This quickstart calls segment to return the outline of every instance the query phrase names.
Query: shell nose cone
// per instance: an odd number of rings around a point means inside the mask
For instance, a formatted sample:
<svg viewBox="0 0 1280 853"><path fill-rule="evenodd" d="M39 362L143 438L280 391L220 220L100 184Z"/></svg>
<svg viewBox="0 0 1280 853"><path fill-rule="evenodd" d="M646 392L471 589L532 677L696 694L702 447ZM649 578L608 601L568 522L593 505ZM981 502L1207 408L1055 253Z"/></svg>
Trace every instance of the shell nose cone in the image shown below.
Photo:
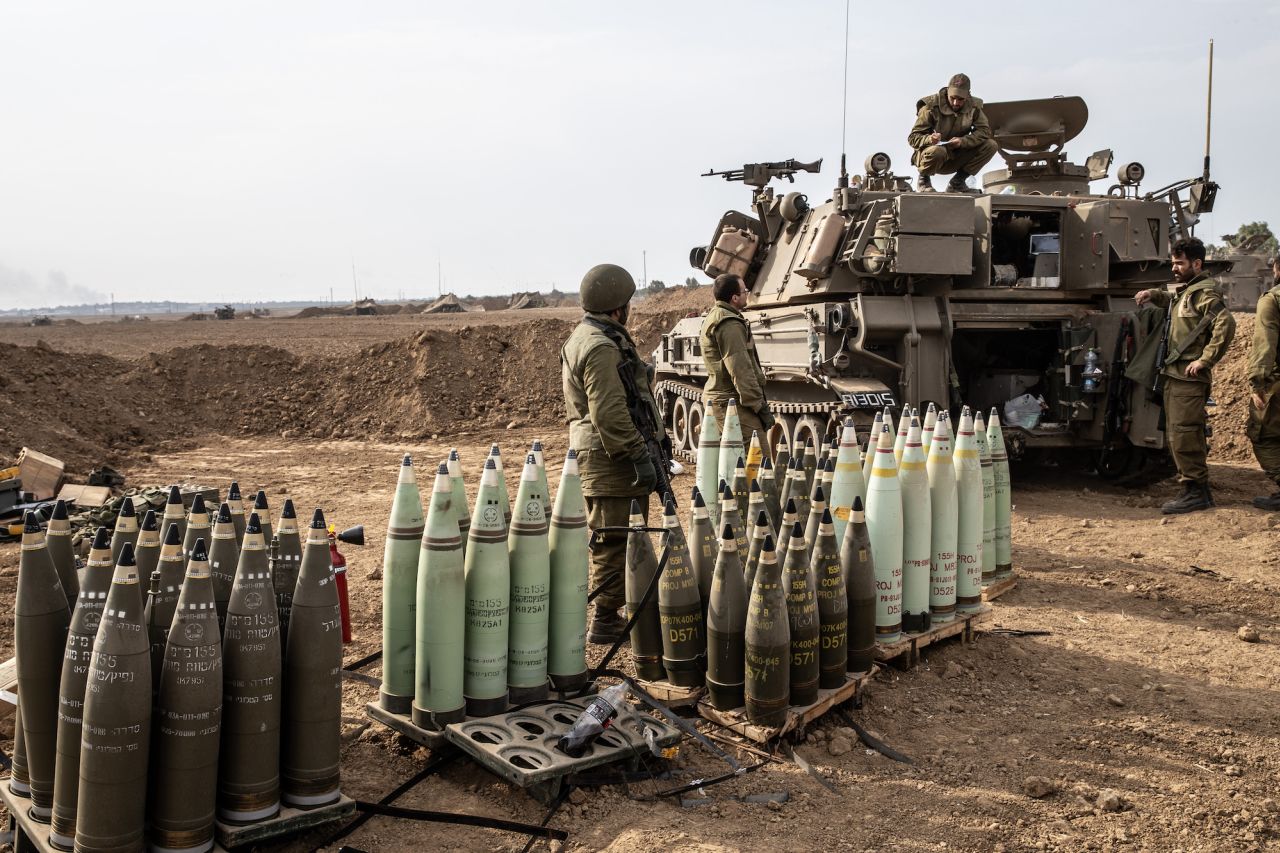
<svg viewBox="0 0 1280 853"><path fill-rule="evenodd" d="M227 497L229 501L234 500L242 500L242 495L237 481L232 481L229 487Z"/></svg>
<svg viewBox="0 0 1280 853"><path fill-rule="evenodd" d="M324 530L326 527L324 516L321 508L317 507L314 512L310 527L312 529L317 529Z"/></svg>
<svg viewBox="0 0 1280 853"><path fill-rule="evenodd" d="M261 524L259 514L255 511L250 514L246 524L245 532L258 534L262 533Z"/></svg>
<svg viewBox="0 0 1280 853"><path fill-rule="evenodd" d="M38 518L34 512L29 511L25 513L24 522L24 533L38 533L41 529Z"/></svg>
<svg viewBox="0 0 1280 853"><path fill-rule="evenodd" d="M167 503L171 505L180 505L183 503L180 490L177 485L171 485L167 499Z"/></svg>
<svg viewBox="0 0 1280 853"><path fill-rule="evenodd" d="M217 520L218 523L231 523L232 521L229 503L223 502L220 506L218 511Z"/></svg>
<svg viewBox="0 0 1280 853"><path fill-rule="evenodd" d="M282 518L291 519L296 519L296 511L293 503L291 499L286 499L282 511Z"/></svg>
<svg viewBox="0 0 1280 853"><path fill-rule="evenodd" d="M207 547L203 537L198 537L189 555L191 560L196 561L208 561L208 556Z"/></svg>
<svg viewBox="0 0 1280 853"><path fill-rule="evenodd" d="M260 489L255 496L254 507L255 510L265 510L269 508L265 491Z"/></svg>
<svg viewBox="0 0 1280 853"><path fill-rule="evenodd" d="M99 527L96 532L92 545L92 549L106 549L110 548L111 538L112 534L111 530L106 527Z"/></svg>
<svg viewBox="0 0 1280 853"><path fill-rule="evenodd" d="M207 513L207 511L202 494L197 493L193 499L190 510L191 514L196 514Z"/></svg>
<svg viewBox="0 0 1280 853"><path fill-rule="evenodd" d="M163 544L171 546L177 546L181 544L181 536L177 523L172 523L168 526ZM95 541L94 547L98 547Z"/></svg>
<svg viewBox="0 0 1280 853"><path fill-rule="evenodd" d="M117 560L117 566L135 566L136 562L133 543L127 542L122 547L121 551Z"/></svg>
<svg viewBox="0 0 1280 853"><path fill-rule="evenodd" d="M148 509L143 518L141 526L141 530L151 532L159 530L157 515L154 510Z"/></svg>
<svg viewBox="0 0 1280 853"><path fill-rule="evenodd" d="M66 504L66 502L62 500L57 500L55 504L52 516L52 520L68 520L68 514Z"/></svg>
<svg viewBox="0 0 1280 853"><path fill-rule="evenodd" d="M119 517L134 517L136 514L133 502L131 497L125 497L121 505L119 513Z"/></svg>

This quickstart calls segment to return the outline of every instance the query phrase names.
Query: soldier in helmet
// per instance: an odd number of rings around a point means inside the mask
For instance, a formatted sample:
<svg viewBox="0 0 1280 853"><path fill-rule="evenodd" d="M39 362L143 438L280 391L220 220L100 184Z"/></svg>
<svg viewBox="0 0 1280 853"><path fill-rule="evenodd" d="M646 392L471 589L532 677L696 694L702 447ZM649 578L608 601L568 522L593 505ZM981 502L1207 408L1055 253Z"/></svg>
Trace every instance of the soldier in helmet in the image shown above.
<svg viewBox="0 0 1280 853"><path fill-rule="evenodd" d="M658 470L630 411L634 407L649 407L653 424L662 424L651 389L651 368L641 358L626 328L630 301L637 287L629 272L613 264L601 264L586 272L579 289L584 316L561 349L562 379L571 448L576 449L590 529L628 526L631 502L638 499L647 520L649 495L659 483ZM620 638L626 621L618 612L625 602L626 534L611 533L592 537L592 586L600 589L587 635L589 643L609 644ZM640 399L629 399L629 386Z"/></svg>
<svg viewBox="0 0 1280 853"><path fill-rule="evenodd" d="M1254 506L1269 510L1280 510L1280 255L1272 259L1273 287L1259 298L1256 310L1248 376L1251 388L1249 417L1247 431L1256 457L1265 474L1277 485L1277 491L1271 495L1253 498Z"/></svg>
<svg viewBox="0 0 1280 853"><path fill-rule="evenodd" d="M1166 350L1163 363L1155 365L1163 377L1163 402L1166 438L1184 490L1180 496L1164 504L1161 510L1163 514L1181 514L1215 506L1209 487L1209 473L1207 465L1206 405L1211 385L1212 369L1226 352L1234 335L1235 321L1215 280L1202 271L1207 250L1198 238L1185 238L1176 241L1171 249L1172 271L1177 284L1172 293L1162 289L1144 289L1135 295L1135 302L1140 306L1149 302L1166 309Z"/></svg>
<svg viewBox="0 0 1280 853"><path fill-rule="evenodd" d="M717 277L713 285L714 305L705 317L701 328L700 343L708 378L704 391L704 403L713 410L718 423L723 424L727 403L731 398L737 401L742 434L749 442L752 431L758 432L762 445L767 446L766 435L774 421L768 410L764 391L765 379L752 338L749 324L741 313L747 302L749 291L741 276L729 273Z"/></svg>
<svg viewBox="0 0 1280 853"><path fill-rule="evenodd" d="M967 179L978 174L998 149L983 109L983 100L971 96L969 77L964 74L955 74L944 89L922 98L917 103L918 117L907 139L913 149L912 162L920 171L918 191L934 192L930 177L935 174L954 174L947 187L949 192L969 192Z"/></svg>

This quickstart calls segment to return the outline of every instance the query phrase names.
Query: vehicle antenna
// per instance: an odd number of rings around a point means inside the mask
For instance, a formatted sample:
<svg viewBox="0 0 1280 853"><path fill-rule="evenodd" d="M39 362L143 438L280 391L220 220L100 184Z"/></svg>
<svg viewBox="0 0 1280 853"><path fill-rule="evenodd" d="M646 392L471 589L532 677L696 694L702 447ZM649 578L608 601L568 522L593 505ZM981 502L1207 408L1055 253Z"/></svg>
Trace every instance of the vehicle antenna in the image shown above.
<svg viewBox="0 0 1280 853"><path fill-rule="evenodd" d="M846 162L847 112L849 23L850 17L850 0L846 0L846 17L844 47L844 57L842 103L842 130L841 153L841 165L839 183L840 188L847 188L849 184Z"/></svg>
<svg viewBox="0 0 1280 853"><path fill-rule="evenodd" d="M1209 46L1208 81L1206 125L1206 144L1203 177L1205 181L1209 181L1210 171L1210 150L1212 103L1213 79L1213 55L1214 41L1210 38Z"/></svg>

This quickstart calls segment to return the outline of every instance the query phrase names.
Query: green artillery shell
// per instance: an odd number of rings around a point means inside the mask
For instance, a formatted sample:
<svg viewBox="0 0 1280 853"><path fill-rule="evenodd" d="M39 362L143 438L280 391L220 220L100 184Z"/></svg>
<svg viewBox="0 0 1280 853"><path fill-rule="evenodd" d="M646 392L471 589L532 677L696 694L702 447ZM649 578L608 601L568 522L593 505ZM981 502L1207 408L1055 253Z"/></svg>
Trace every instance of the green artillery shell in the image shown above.
<svg viewBox="0 0 1280 853"><path fill-rule="evenodd" d="M829 452L823 459L820 467L817 480L820 480L821 486L829 504L833 489L836 458L836 448L828 447ZM816 495L817 484L815 484L815 493Z"/></svg>
<svg viewBox="0 0 1280 853"><path fill-rule="evenodd" d="M216 803L219 784L219 759L224 693L223 655L209 562L193 558L189 564L190 573L183 582L166 641L153 729L149 840L153 849L205 851L212 846ZM254 512L247 521L227 627L228 634L259 630L263 626L248 626L244 617L246 590L241 578L251 574L265 574L264 544L258 515ZM248 583L257 599L254 611L275 615L273 593L268 576ZM275 761L275 751L269 756L236 754L247 762ZM275 647L278 662L277 636L272 632L268 645Z"/></svg>
<svg viewBox="0 0 1280 853"><path fill-rule="evenodd" d="M552 512L551 496L546 468L544 448L541 440L535 440L532 445L530 451L534 458L538 477L538 493L543 499L544 517L549 520Z"/></svg>
<svg viewBox="0 0 1280 853"><path fill-rule="evenodd" d="M141 522L137 541L135 545L135 559L138 569L139 579L149 579L158 564L162 547L162 533L159 526L159 519L153 510L148 509Z"/></svg>
<svg viewBox="0 0 1280 853"><path fill-rule="evenodd" d="M746 471L745 460L740 456L734 469L732 488L737 504L740 518L744 519L748 518L747 507L749 500L749 484Z"/></svg>
<svg viewBox="0 0 1280 853"><path fill-rule="evenodd" d="M697 686L702 684L705 665L706 640L702 630L702 614L697 579L692 566L686 540L677 516L674 501L669 498L664 509L663 526L666 531L667 564L659 581L657 595L662 635L662 664L668 680L677 686Z"/></svg>
<svg viewBox="0 0 1280 853"><path fill-rule="evenodd" d="M463 679L466 600L462 541L457 524L452 482L447 463L438 466L428 506L425 535L421 539L417 577L415 691L411 712L414 725L438 731L450 723L463 721L465 714Z"/></svg>
<svg viewBox="0 0 1280 853"><path fill-rule="evenodd" d="M270 513L268 501L265 491L261 489L257 491L252 507L252 511L257 513L259 517L264 541L269 545L273 538L274 534Z"/></svg>
<svg viewBox="0 0 1280 853"><path fill-rule="evenodd" d="M499 446L495 443L490 446L489 458L494 461L498 477L498 486L505 524L509 529L512 519L511 500L505 477L501 454Z"/></svg>
<svg viewBox="0 0 1280 853"><path fill-rule="evenodd" d="M957 438L953 452L953 460L956 476L957 498L957 568L956 601L957 612L966 613L978 610L981 606L981 584L984 510L983 489L979 452L974 435L974 421L968 407L964 407L959 424Z"/></svg>
<svg viewBox="0 0 1280 853"><path fill-rule="evenodd" d="M976 411L974 421L975 442L979 451L980 474L982 482L983 514L982 584L986 585L994 582L996 573L995 556L995 482L992 458L987 443L986 425L981 413Z"/></svg>
<svg viewBox="0 0 1280 853"><path fill-rule="evenodd" d="M814 490L807 518L802 521L804 528L805 565L812 565L812 557L816 542L819 528L823 514L827 511L826 494L819 482Z"/></svg>
<svg viewBox="0 0 1280 853"><path fill-rule="evenodd" d="M875 450L878 444L884 421L892 416L887 408L880 412L876 413L868 435L867 447L862 459L863 469L863 477L865 486L869 487L871 478L871 471L875 458ZM865 492L864 494L864 506L865 504Z"/></svg>
<svg viewBox="0 0 1280 853"><path fill-rule="evenodd" d="M865 486L859 461L859 452L856 429L851 418L847 418L844 423L836 455L834 476L829 501L835 523L835 533L837 542L842 542L850 513L854 497L865 497Z"/></svg>
<svg viewBox="0 0 1280 853"><path fill-rule="evenodd" d="M783 569L783 585L786 595L790 642L790 705L805 706L816 702L820 672L819 648L820 644L820 623L810 565L806 559L806 551L803 531L798 522L793 529Z"/></svg>
<svg viewBox="0 0 1280 853"><path fill-rule="evenodd" d="M180 490L176 484L170 488L160 525L162 536L166 533L170 524L177 524L180 542L186 543L187 511L183 503Z"/></svg>
<svg viewBox="0 0 1280 853"><path fill-rule="evenodd" d="M75 846L77 853L142 850L144 832L152 706L151 678L148 640L142 620L141 598L132 545L126 545L117 558L114 575L94 644L84 699Z"/></svg>
<svg viewBox="0 0 1280 853"><path fill-rule="evenodd" d="M744 705L745 659L745 635L747 595L735 531L727 523L722 529L707 617L707 685L709 702L718 710L731 710Z"/></svg>
<svg viewBox="0 0 1280 853"><path fill-rule="evenodd" d="M782 508L780 500L779 485L776 478L774 465L766 455L762 461L757 479L759 483L772 528L776 531L777 524L780 519Z"/></svg>
<svg viewBox="0 0 1280 853"><path fill-rule="evenodd" d="M124 545L129 544L135 547L139 531L138 520L131 497L124 497L114 527L112 542L112 561L117 561Z"/></svg>
<svg viewBox="0 0 1280 853"><path fill-rule="evenodd" d="M632 529L628 535L625 568L625 588L626 610L629 619L639 612L630 630L631 652L637 675L644 680L660 680L665 676L661 660L663 651L657 589L653 591L647 604L641 609L643 598L657 574L657 561L649 534L642 529L646 526L639 501L632 500L629 523Z"/></svg>
<svg viewBox="0 0 1280 853"><path fill-rule="evenodd" d="M784 435L780 437L775 449L773 463L776 478L780 479L785 476L785 473L789 466L791 459L790 445ZM779 481L779 489L782 485Z"/></svg>
<svg viewBox="0 0 1280 853"><path fill-rule="evenodd" d="M930 568L932 558L931 535L932 517L929 484L921 438L921 427L918 418L913 416L910 422L899 471L903 521L903 560L902 627L905 631L919 633L929 627L929 602Z"/></svg>
<svg viewBox="0 0 1280 853"><path fill-rule="evenodd" d="M803 530L809 516L811 502L809 489L806 483L801 459L793 459L791 473L792 485L788 493L788 499L794 502L797 516ZM784 554L785 562L785 554L780 549L780 554Z"/></svg>
<svg viewBox="0 0 1280 853"><path fill-rule="evenodd" d="M709 602L718 547L708 508L699 487L695 486L692 493L689 534L686 540L690 551L690 559L698 582L705 633L706 614Z"/></svg>
<svg viewBox="0 0 1280 853"><path fill-rule="evenodd" d="M340 768L342 630L339 603L323 512L317 508L309 528L293 602L289 639L284 658L281 783L284 804L304 809L330 804L339 798Z"/></svg>
<svg viewBox="0 0 1280 853"><path fill-rule="evenodd" d="M586 683L585 637L589 587L588 525L576 451L570 448L565 460L551 515L549 538L551 581L549 601L548 672L555 688L562 691L576 690Z"/></svg>
<svg viewBox="0 0 1280 853"><path fill-rule="evenodd" d="M799 470L802 476L802 492L806 497L811 495L817 470L818 460L817 450L813 442L813 438L806 439L803 455L799 460L800 464Z"/></svg>
<svg viewBox="0 0 1280 853"><path fill-rule="evenodd" d="M545 699L547 695L547 663L550 569L548 525L544 512L546 495L541 493L536 459L531 452L526 457L518 487L508 539L510 588L507 677L510 701L515 705Z"/></svg>
<svg viewBox="0 0 1280 853"><path fill-rule="evenodd" d="M799 514L794 499L788 499L782 514L780 529L777 545L778 552L784 559L789 547L789 540L799 518Z"/></svg>
<svg viewBox="0 0 1280 853"><path fill-rule="evenodd" d="M283 667L274 587L268 558L259 525L248 524L229 603L222 649L224 688L222 699L222 730L217 791L219 819L233 823L249 823L273 817L280 809L280 773L282 708ZM188 569L188 580L183 589L183 601L188 601L186 586L199 577L199 595L190 599L192 605L204 606L205 588L212 589L204 566L193 560ZM323 685L324 674L315 675L318 684ZM168 654L172 655L173 631Z"/></svg>
<svg viewBox="0 0 1280 853"><path fill-rule="evenodd" d="M819 527L812 560L812 573L814 578L820 626L820 688L833 689L844 685L848 654L848 602L838 547L834 532L834 522L828 509L824 514Z"/></svg>
<svg viewBox="0 0 1280 853"><path fill-rule="evenodd" d="M929 482L931 513L931 549L929 603L932 623L938 624L953 621L956 607L957 496L955 470L952 458L952 440L948 413L944 410L937 415L926 467Z"/></svg>
<svg viewBox="0 0 1280 853"><path fill-rule="evenodd" d="M279 556L273 570L273 583L275 592L282 650L286 648L292 609L292 603L302 556L302 547L296 519L295 509L291 499L286 499L282 509L282 514L276 527L275 537L279 546Z"/></svg>
<svg viewBox="0 0 1280 853"><path fill-rule="evenodd" d="M922 423L922 448L927 459L929 454L938 416L938 412L935 404L931 402L928 407Z"/></svg>
<svg viewBox="0 0 1280 853"><path fill-rule="evenodd" d="M772 539L772 529L765 510L761 508L757 514L755 522L751 527L751 539L746 562L744 566L744 581L746 589L750 591L753 585L755 576L758 570L759 562L766 538Z"/></svg>
<svg viewBox="0 0 1280 853"><path fill-rule="evenodd" d="M23 709L22 723L31 798L30 816L43 823L50 822L52 811L58 722L59 684L70 619L66 598L45 542L45 536L35 514L27 511L21 545L15 607L15 635L18 687ZM131 558L133 546L127 546Z"/></svg>
<svg viewBox="0 0 1280 853"><path fill-rule="evenodd" d="M410 715L415 689L417 574L425 523L420 493L410 455L405 454L400 465L387 530L383 560L382 603L383 635L382 683L379 696L379 705L390 713Z"/></svg>
<svg viewBox="0 0 1280 853"><path fill-rule="evenodd" d="M876 581L869 532L866 526L862 499L855 497L845 535L841 542L840 559L845 581L848 604L848 639L847 672L868 672L873 666L876 634Z"/></svg>
<svg viewBox="0 0 1280 853"><path fill-rule="evenodd" d="M183 542L183 558L188 560L196 539L204 539L207 549L212 541L212 523L202 495L197 493L193 499L187 519Z"/></svg>
<svg viewBox="0 0 1280 853"><path fill-rule="evenodd" d="M987 441L992 460L995 502L995 527L994 532L995 560L995 573L997 578L1009 577L1012 573L1011 538L1011 483L1008 457L997 410L993 406L987 424ZM49 545L52 552L52 539Z"/></svg>
<svg viewBox="0 0 1280 853"><path fill-rule="evenodd" d="M731 525L737 534L736 542L739 559L749 551L749 541L747 537L745 520L741 517L735 496L729 486L724 485L721 492L720 509L721 528L725 525Z"/></svg>
<svg viewBox="0 0 1280 853"><path fill-rule="evenodd" d="M65 501L57 500L48 524L46 535L46 545L68 601L69 608L74 609L78 595L79 585L75 556L72 544L72 533Z"/></svg>
<svg viewBox="0 0 1280 853"><path fill-rule="evenodd" d="M468 717L489 716L504 712L507 706L508 629L510 580L509 556L500 477L493 456L486 459L471 520L464 563L466 600L464 692Z"/></svg>
<svg viewBox="0 0 1280 853"><path fill-rule="evenodd" d="M227 608L239 558L239 553L234 526L228 503L222 502L214 523L208 553L216 605L220 624L225 627Z"/></svg>
<svg viewBox="0 0 1280 853"><path fill-rule="evenodd" d="M745 628L745 645L744 694L746 715L754 723L767 726L780 726L790 703L790 643L789 620L780 567L778 563L772 534L766 532L755 581L751 589Z"/></svg>
<svg viewBox="0 0 1280 853"><path fill-rule="evenodd" d="M14 725L15 729L9 791L18 797L30 798L30 779L26 756L25 741L22 729L21 701L15 707Z"/></svg>
<svg viewBox="0 0 1280 853"><path fill-rule="evenodd" d="M68 631L59 687L56 759L50 842L59 849L69 850L73 848L75 834L84 697L94 642L104 609L114 570L110 555L110 530L99 526L90 552Z"/></svg>
<svg viewBox="0 0 1280 853"><path fill-rule="evenodd" d="M877 597L876 631L878 642L889 643L899 640L901 631L902 560L903 549L902 504L897 468L893 454L893 436L888 422L882 424L868 489L866 518L871 540L876 577Z"/></svg>
<svg viewBox="0 0 1280 853"><path fill-rule="evenodd" d="M185 572L185 567L181 552L181 545L177 524L171 524L148 579L157 575L156 583L157 591L154 596L150 596L145 613L152 666L153 692L158 696L162 666L169 633L179 598ZM140 547L137 553L143 553Z"/></svg>
<svg viewBox="0 0 1280 853"><path fill-rule="evenodd" d="M459 455L456 448L451 449L447 461L451 482L455 515L463 545L464 556L467 548L471 517L471 512L467 502L465 484Z"/></svg>
<svg viewBox="0 0 1280 853"><path fill-rule="evenodd" d="M718 494L717 485L719 481L719 447L721 435L718 422L711 408L705 406L697 450L696 463L696 487L704 497ZM714 499L707 508L711 521L713 539L715 529L714 522L719 510Z"/></svg>
<svg viewBox="0 0 1280 853"><path fill-rule="evenodd" d="M240 546L246 526L246 519L242 493L237 481L232 481L229 487L226 502L230 510L237 548Z"/></svg>
<svg viewBox="0 0 1280 853"><path fill-rule="evenodd" d="M743 517L748 526L747 533L747 538L750 543L755 537L755 528L761 512L765 512L765 523L768 528L768 532L773 533L773 520L769 513L764 497L763 489L758 480L752 480L749 493L749 498L746 513Z"/></svg>
<svg viewBox="0 0 1280 853"><path fill-rule="evenodd" d="M724 480L732 489L737 461L744 456L745 450L736 400L729 400L726 406L723 425L721 424L718 457L717 481ZM726 523L721 519L717 519L718 530ZM741 525L736 524L735 530L742 534Z"/></svg>

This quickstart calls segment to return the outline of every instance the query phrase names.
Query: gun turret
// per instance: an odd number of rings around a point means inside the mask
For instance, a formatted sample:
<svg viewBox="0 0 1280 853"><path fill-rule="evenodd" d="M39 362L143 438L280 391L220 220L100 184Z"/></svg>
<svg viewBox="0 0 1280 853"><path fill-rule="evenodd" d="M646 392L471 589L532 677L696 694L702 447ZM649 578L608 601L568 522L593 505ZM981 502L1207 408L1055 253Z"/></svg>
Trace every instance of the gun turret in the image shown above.
<svg viewBox="0 0 1280 853"><path fill-rule="evenodd" d="M821 170L822 158L810 163L803 163L794 159L772 162L745 164L743 168L720 171L710 170L700 176L721 176L727 181L741 181L749 186L763 188L774 178L785 178L794 184L794 174L798 172L817 173Z"/></svg>

